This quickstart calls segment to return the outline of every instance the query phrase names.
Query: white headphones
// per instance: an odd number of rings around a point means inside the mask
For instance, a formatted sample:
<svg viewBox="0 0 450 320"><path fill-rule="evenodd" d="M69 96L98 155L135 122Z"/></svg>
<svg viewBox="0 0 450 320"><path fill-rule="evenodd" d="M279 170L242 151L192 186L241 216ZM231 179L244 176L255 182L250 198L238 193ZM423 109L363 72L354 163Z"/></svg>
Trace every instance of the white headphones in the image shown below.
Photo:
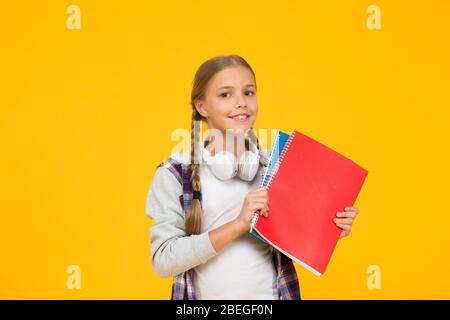
<svg viewBox="0 0 450 320"><path fill-rule="evenodd" d="M260 158L257 146L251 141L249 141L249 150L244 151L240 156L238 160L232 152L225 150L218 152L212 157L210 153L205 147L204 142L201 145L202 156L213 173L219 180L227 180L237 176L241 179L247 181L252 181L258 172Z"/></svg>

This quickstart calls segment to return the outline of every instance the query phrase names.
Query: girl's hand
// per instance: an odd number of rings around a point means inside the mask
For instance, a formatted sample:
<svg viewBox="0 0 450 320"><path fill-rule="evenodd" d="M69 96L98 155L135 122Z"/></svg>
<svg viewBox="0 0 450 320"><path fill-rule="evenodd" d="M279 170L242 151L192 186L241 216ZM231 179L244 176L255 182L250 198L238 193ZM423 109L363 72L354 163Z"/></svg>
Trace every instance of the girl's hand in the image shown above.
<svg viewBox="0 0 450 320"><path fill-rule="evenodd" d="M345 237L349 235L351 231L352 225L359 211L357 208L353 207L349 206L351 207L346 207L344 212L337 212L336 216L338 217L333 219L333 220L340 229L341 227L342 231L339 238L341 238Z"/></svg>
<svg viewBox="0 0 450 320"><path fill-rule="evenodd" d="M248 192L244 200L242 208L239 215L235 220L239 222L242 226L244 232L248 232L250 229L250 224L256 210L259 214L263 214L266 218L268 215L268 193L266 188L260 188L253 191Z"/></svg>

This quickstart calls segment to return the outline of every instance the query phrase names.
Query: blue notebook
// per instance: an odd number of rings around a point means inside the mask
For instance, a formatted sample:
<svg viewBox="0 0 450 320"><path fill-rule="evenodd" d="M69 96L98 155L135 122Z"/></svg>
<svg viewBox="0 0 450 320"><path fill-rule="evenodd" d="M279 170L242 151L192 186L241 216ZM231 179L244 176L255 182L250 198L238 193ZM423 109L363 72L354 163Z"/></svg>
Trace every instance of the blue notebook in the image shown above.
<svg viewBox="0 0 450 320"><path fill-rule="evenodd" d="M268 161L268 164L261 180L261 187L266 186L273 174L280 156L287 141L288 141L289 135L281 131L278 131L274 140ZM251 234L263 242L267 243L258 233L257 231L252 228L249 233ZM257 215L256 213L254 219L255 219Z"/></svg>

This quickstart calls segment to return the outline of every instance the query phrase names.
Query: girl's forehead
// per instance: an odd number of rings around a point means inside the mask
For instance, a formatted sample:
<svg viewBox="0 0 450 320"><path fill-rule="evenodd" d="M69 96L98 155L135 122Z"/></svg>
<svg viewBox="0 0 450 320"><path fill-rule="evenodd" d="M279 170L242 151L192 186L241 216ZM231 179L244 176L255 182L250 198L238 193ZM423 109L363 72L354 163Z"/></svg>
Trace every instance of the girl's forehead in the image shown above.
<svg viewBox="0 0 450 320"><path fill-rule="evenodd" d="M233 87L239 86L238 87L250 84L254 84L255 81L252 72L248 69L244 67L240 66L231 66L233 67L228 67L218 72L211 78L210 83L210 87L220 87L224 86Z"/></svg>

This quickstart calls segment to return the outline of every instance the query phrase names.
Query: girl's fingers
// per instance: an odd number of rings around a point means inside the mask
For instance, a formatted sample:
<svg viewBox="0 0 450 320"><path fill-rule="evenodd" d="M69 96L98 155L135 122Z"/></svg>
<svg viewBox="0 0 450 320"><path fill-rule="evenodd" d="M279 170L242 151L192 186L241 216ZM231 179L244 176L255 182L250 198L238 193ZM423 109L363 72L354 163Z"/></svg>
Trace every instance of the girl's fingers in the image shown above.
<svg viewBox="0 0 450 320"><path fill-rule="evenodd" d="M250 206L252 211L258 211L259 214L264 214L264 216L268 217L268 208L265 202L253 202Z"/></svg>
<svg viewBox="0 0 450 320"><path fill-rule="evenodd" d="M258 209L258 211L257 211L259 215L265 215L263 216L268 217L268 215L267 211L262 210Z"/></svg>
<svg viewBox="0 0 450 320"><path fill-rule="evenodd" d="M250 205L253 206L258 209L262 209L263 208L267 206L265 205L267 205L265 201L252 201L251 200Z"/></svg>
<svg viewBox="0 0 450 320"><path fill-rule="evenodd" d="M343 219L334 218L333 221L337 224L352 224L354 220L351 218L341 218Z"/></svg>
<svg viewBox="0 0 450 320"><path fill-rule="evenodd" d="M249 202L260 202L269 203L269 200L267 196L263 195L252 195L247 198Z"/></svg>
<svg viewBox="0 0 450 320"><path fill-rule="evenodd" d="M252 193L257 194L262 194L267 193L267 189L263 187L264 188L260 188L253 191Z"/></svg>
<svg viewBox="0 0 450 320"><path fill-rule="evenodd" d="M268 196L264 194L253 194L248 197L251 199L260 200L264 199L268 199Z"/></svg>
<svg viewBox="0 0 450 320"><path fill-rule="evenodd" d="M351 225L345 224L337 224L338 227L346 231L350 231L352 227Z"/></svg>
<svg viewBox="0 0 450 320"><path fill-rule="evenodd" d="M342 218L346 217L349 218L354 218L358 215L357 214L356 212L351 211L349 212L337 212L336 215L337 217Z"/></svg>
<svg viewBox="0 0 450 320"><path fill-rule="evenodd" d="M354 219L357 215L359 211L357 208L350 206L344 208L344 212L337 212L336 216L340 218L341 219L335 218L334 221L338 227L342 229L340 236L340 238L346 237L350 234L354 220Z"/></svg>
<svg viewBox="0 0 450 320"><path fill-rule="evenodd" d="M346 206L344 210L348 212L355 212L357 214L359 211L359 209L351 206L347 207Z"/></svg>

